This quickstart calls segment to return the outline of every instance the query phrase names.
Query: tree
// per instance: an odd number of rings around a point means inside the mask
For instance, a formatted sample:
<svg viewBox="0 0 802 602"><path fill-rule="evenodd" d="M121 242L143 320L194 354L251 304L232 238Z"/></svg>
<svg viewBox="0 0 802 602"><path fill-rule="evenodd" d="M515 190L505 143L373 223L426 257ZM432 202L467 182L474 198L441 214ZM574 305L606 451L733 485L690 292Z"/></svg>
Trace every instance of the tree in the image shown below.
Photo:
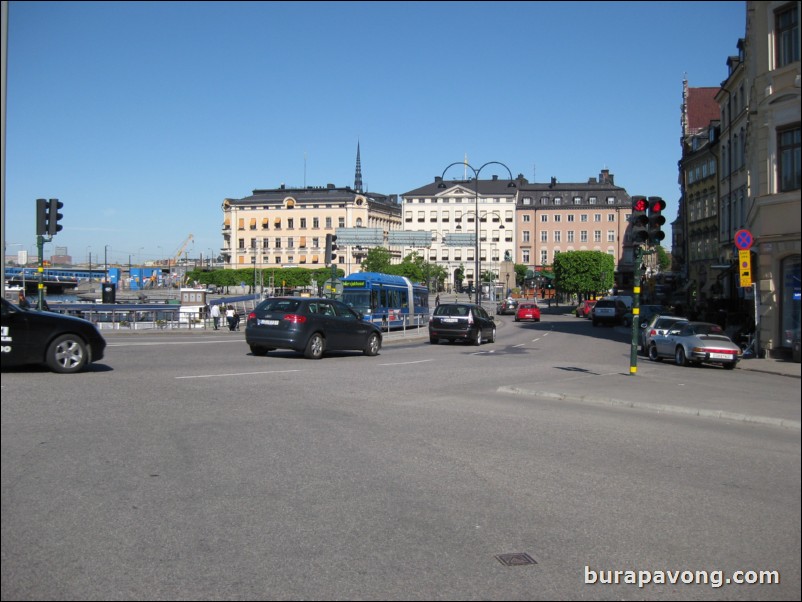
<svg viewBox="0 0 802 602"><path fill-rule="evenodd" d="M375 247L368 250L366 257L361 264L362 271L368 272L389 273L388 271L391 265L391 255L390 250L382 247Z"/></svg>
<svg viewBox="0 0 802 602"><path fill-rule="evenodd" d="M556 254L553 265L555 279L555 287L564 293L588 296L610 289L614 283L615 262L612 256L600 251L570 251Z"/></svg>
<svg viewBox="0 0 802 602"><path fill-rule="evenodd" d="M528 266L524 264L514 264L515 280L515 285L518 287L524 285L526 278L528 270Z"/></svg>
<svg viewBox="0 0 802 602"><path fill-rule="evenodd" d="M657 260L657 264L660 272L669 271L671 266L671 258L669 255L661 245L656 246Z"/></svg>

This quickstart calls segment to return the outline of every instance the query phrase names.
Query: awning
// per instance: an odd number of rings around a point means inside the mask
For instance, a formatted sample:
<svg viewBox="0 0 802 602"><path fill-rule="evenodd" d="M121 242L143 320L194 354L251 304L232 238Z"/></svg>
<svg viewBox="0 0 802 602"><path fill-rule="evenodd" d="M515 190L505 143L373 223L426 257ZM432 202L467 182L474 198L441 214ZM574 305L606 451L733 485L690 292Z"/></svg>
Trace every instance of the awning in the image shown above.
<svg viewBox="0 0 802 602"><path fill-rule="evenodd" d="M230 227L231 221L230 217L226 217L224 220L224 226L226 227Z"/></svg>
<svg viewBox="0 0 802 602"><path fill-rule="evenodd" d="M301 236L300 239L300 246L301 248L305 248L307 246L306 241L306 236Z"/></svg>
<svg viewBox="0 0 802 602"><path fill-rule="evenodd" d="M256 218L252 218L250 221L250 228L252 229L256 229L257 221L257 219Z"/></svg>
<svg viewBox="0 0 802 602"><path fill-rule="evenodd" d="M319 261L319 256L317 255L313 255L312 258L312 263L318 263Z"/></svg>
<svg viewBox="0 0 802 602"><path fill-rule="evenodd" d="M275 224L280 226L281 222L281 218L280 217L276 217L274 221Z"/></svg>
<svg viewBox="0 0 802 602"><path fill-rule="evenodd" d="M267 229L269 226L269 218L263 218L262 223L262 227L263 229Z"/></svg>

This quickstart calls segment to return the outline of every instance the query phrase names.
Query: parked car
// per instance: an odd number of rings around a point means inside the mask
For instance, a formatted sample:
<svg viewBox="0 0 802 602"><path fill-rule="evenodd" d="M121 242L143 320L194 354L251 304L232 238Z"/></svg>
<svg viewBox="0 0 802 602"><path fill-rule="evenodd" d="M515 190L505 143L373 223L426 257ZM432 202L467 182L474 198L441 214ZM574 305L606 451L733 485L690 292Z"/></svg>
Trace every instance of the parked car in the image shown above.
<svg viewBox="0 0 802 602"><path fill-rule="evenodd" d="M600 324L621 324L627 311L627 307L624 302L619 299L612 299L604 298L597 301L592 311L591 318L594 327Z"/></svg>
<svg viewBox="0 0 802 602"><path fill-rule="evenodd" d="M640 348L644 354L648 353L649 346L652 338L656 336L666 334L669 329L678 323L687 321L687 318L677 316L665 315L655 315L647 322L640 324L639 342Z"/></svg>
<svg viewBox="0 0 802 602"><path fill-rule="evenodd" d="M495 342L496 332L496 325L492 316L485 311L480 305L469 303L449 303L439 305L430 317L429 324L429 336L431 344L437 344L441 338L451 341L462 340L480 346L485 340L491 343Z"/></svg>
<svg viewBox="0 0 802 602"><path fill-rule="evenodd" d="M496 310L496 315L515 315L518 307L518 301L510 299L505 299L498 304Z"/></svg>
<svg viewBox="0 0 802 602"><path fill-rule="evenodd" d="M382 344L382 333L379 327L363 320L361 315L340 301L330 299L307 297L274 297L262 302L248 314L245 331L245 339L254 355L262 356L276 349L289 349L303 353L307 359L320 359L327 351L344 350L358 350L369 356L377 356Z"/></svg>
<svg viewBox="0 0 802 602"><path fill-rule="evenodd" d="M576 318L577 317L589 318L592 310L596 303L596 300L585 300L580 303L577 307L575 311Z"/></svg>
<svg viewBox="0 0 802 602"><path fill-rule="evenodd" d="M95 325L84 319L51 312L32 309L25 309L14 305L2 298L1 318L2 332L2 368L26 365L44 364L55 373L70 374L84 370L88 365L103 358L106 342Z"/></svg>
<svg viewBox="0 0 802 602"><path fill-rule="evenodd" d="M514 321L517 322L525 320L530 320L535 322L539 322L541 318L539 307L534 303L525 302L527 303L520 303L517 309Z"/></svg>
<svg viewBox="0 0 802 602"><path fill-rule="evenodd" d="M678 322L671 327L666 334L653 336L649 346L649 359L653 361L660 361L665 357L674 358L676 365L685 366L698 363L710 363L719 364L728 369L734 369L742 355L741 349L727 336L718 324L704 322Z"/></svg>
<svg viewBox="0 0 802 602"><path fill-rule="evenodd" d="M643 324L650 320L655 315L662 314L667 312L667 308L662 305L647 305L639 305L639 325ZM633 314L631 308L624 316L623 321L623 325L628 327L631 326L633 319Z"/></svg>

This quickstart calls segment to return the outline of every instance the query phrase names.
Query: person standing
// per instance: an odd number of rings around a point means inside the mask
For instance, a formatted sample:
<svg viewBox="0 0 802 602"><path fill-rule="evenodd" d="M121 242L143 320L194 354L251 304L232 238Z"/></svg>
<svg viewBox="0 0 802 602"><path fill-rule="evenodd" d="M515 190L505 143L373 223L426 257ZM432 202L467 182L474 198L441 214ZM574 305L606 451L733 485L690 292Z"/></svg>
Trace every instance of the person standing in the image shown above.
<svg viewBox="0 0 802 602"><path fill-rule="evenodd" d="M31 306L25 295L25 292L22 290L20 290L18 296L18 306L24 309L29 309Z"/></svg>
<svg viewBox="0 0 802 602"><path fill-rule="evenodd" d="M220 304L212 304L211 307L210 313L213 320L213 330L219 330L220 312Z"/></svg>
<svg viewBox="0 0 802 602"><path fill-rule="evenodd" d="M230 331L235 331L235 315L236 317L235 311L232 305L228 305L225 312L225 315Z"/></svg>
<svg viewBox="0 0 802 602"><path fill-rule="evenodd" d="M437 294L435 299L435 303L436 307L438 307L440 303L440 298L439 294Z"/></svg>

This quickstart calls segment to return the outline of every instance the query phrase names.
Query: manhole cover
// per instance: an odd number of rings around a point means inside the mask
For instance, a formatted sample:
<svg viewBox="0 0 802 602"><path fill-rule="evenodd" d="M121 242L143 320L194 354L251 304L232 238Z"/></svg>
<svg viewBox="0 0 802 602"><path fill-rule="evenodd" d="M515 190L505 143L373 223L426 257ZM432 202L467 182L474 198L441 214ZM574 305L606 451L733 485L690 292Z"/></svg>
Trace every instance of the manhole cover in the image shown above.
<svg viewBox="0 0 802 602"><path fill-rule="evenodd" d="M531 556L526 553L511 553L509 554L505 554L497 555L496 557L500 562L506 566L521 566L523 565L538 564Z"/></svg>

